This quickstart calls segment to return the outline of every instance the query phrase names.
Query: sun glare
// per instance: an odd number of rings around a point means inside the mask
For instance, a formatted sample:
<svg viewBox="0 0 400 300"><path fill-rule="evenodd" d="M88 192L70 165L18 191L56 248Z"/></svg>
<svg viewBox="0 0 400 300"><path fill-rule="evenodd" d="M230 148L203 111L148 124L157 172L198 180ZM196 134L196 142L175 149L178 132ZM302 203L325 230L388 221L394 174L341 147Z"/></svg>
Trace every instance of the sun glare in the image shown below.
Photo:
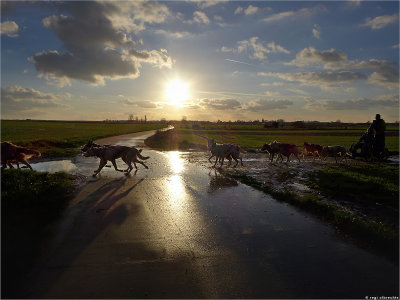
<svg viewBox="0 0 400 300"><path fill-rule="evenodd" d="M190 95L189 94L188 88L188 84L183 82L179 79L175 79L167 83L165 96L167 100L168 100L170 104L179 106L180 105L184 102L189 99Z"/></svg>

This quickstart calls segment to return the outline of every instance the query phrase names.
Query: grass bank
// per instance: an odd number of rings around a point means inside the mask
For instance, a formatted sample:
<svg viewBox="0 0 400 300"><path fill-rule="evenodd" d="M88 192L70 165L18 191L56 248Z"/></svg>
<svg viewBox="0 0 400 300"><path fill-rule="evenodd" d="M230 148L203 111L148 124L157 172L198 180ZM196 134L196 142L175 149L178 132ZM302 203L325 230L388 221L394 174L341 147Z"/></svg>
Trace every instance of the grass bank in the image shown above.
<svg viewBox="0 0 400 300"><path fill-rule="evenodd" d="M1 135L2 141L9 141L15 144L37 150L41 152L43 157L52 157L73 156L80 152L76 149L90 140L94 140L106 137L157 129L165 127L165 124L155 123L115 123L93 122L74 122L52 121L15 121L1 120Z"/></svg>
<svg viewBox="0 0 400 300"><path fill-rule="evenodd" d="M2 270L2 298L12 298L15 291L17 291L25 276L40 254L46 240L52 233L51 226L59 217L72 197L74 186L74 176L64 173L57 173L53 174L28 170L8 169L1 169L1 220L2 232L1 236L2 248L2 254L1 258Z"/></svg>

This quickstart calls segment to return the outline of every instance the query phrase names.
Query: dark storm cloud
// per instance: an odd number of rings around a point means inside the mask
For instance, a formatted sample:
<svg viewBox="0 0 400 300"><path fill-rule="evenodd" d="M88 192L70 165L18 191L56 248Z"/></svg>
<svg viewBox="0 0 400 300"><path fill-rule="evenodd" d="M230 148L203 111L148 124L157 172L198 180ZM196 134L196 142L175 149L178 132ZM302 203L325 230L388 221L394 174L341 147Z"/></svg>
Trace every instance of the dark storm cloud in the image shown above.
<svg viewBox="0 0 400 300"><path fill-rule="evenodd" d="M141 2L127 3L86 1L88 2L70 2L58 7L69 15L60 14L47 17L43 19L43 25L52 31L62 42L66 50L63 54L53 50L44 51L35 54L29 59L34 63L36 70L42 73L45 77L57 80L60 85L69 84L69 79L76 79L86 81L95 84L104 84L104 78L115 79L124 77L135 78L139 76L140 62L147 62L161 67L166 66L170 68L172 61L165 50L137 50L132 48L141 45L140 41L135 41L126 34L144 28L144 22L155 22L154 18L159 14L150 13L150 8L155 7L162 10L162 5L154 6L158 3L146 4ZM132 9L133 14L137 13L137 17L122 9ZM133 20L139 20L140 24L136 26ZM138 8L148 8L145 10L134 10Z"/></svg>

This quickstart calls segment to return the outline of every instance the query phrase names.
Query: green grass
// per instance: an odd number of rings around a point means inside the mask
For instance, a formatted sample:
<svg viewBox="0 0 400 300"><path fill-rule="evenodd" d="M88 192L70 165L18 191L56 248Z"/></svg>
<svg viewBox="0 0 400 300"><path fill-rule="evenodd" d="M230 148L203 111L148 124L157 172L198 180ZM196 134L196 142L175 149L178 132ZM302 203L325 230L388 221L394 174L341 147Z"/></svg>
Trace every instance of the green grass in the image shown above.
<svg viewBox="0 0 400 300"><path fill-rule="evenodd" d="M77 152L76 148L84 144L88 141L105 137L124 134L163 128L165 124L154 124L148 123L144 124L122 123L65 122L59 121L13 121L1 120L1 137L2 141L9 141L19 145L32 148L42 152L42 156L52 157L65 156L74 156Z"/></svg>
<svg viewBox="0 0 400 300"><path fill-rule="evenodd" d="M29 170L15 169L2 169L1 174L1 191L2 213L8 209L17 211L22 214L25 213L39 213L42 219L51 219L59 213L63 208L67 202L72 191L73 176L65 173L56 173L52 174L45 172L38 172Z"/></svg>
<svg viewBox="0 0 400 300"><path fill-rule="evenodd" d="M311 184L323 193L330 196L343 198L363 204L374 204L378 203L382 205L386 205L398 209L399 207L399 166L379 164L369 164L363 163L360 165L340 166L336 165L330 165L311 174L310 179Z"/></svg>
<svg viewBox="0 0 400 300"><path fill-rule="evenodd" d="M261 148L264 143L269 143L275 140L284 143L289 143L302 146L304 142L319 144L324 146L333 145L341 145L348 148L354 143L358 141L359 138L364 131L360 131L360 135L355 135L347 136L346 133L351 134L351 132L341 132L342 135L333 135L328 131L317 133L326 133L326 135L315 135L315 132L308 131L302 131L301 135L296 132L290 131L276 130L272 132L268 130L268 134L254 134L247 131L220 131L210 130L206 131L202 130L181 129L177 129L177 133L182 140L186 140L191 143L207 146L207 139L213 139L220 143L230 143L237 144L245 148ZM399 152L399 136L386 136L386 146L391 152Z"/></svg>
<svg viewBox="0 0 400 300"><path fill-rule="evenodd" d="M52 174L27 170L11 169L1 169L1 220L2 232L1 236L2 248L1 262L3 274L8 274L2 277L2 298L14 298L13 293L19 289L26 275L33 266L35 261L43 251L46 239L52 234L52 227L64 210L73 194L73 176L63 173Z"/></svg>

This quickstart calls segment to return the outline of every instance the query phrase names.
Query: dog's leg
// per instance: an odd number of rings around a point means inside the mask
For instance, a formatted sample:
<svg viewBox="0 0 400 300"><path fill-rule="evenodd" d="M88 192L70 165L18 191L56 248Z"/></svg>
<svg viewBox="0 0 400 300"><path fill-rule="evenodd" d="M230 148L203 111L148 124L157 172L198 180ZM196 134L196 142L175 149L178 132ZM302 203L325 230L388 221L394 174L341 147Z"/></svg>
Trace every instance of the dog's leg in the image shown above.
<svg viewBox="0 0 400 300"><path fill-rule="evenodd" d="M125 162L125 164L128 166L126 170L123 170L123 172L128 172L129 170L129 173L132 168L131 164L130 163L128 158L124 156L120 158Z"/></svg>
<svg viewBox="0 0 400 300"><path fill-rule="evenodd" d="M143 164L145 163L141 161L137 161L137 163L139 163L143 165L146 169L149 169L147 165ZM135 166L136 168L136 163Z"/></svg>
<svg viewBox="0 0 400 300"><path fill-rule="evenodd" d="M24 164L32 170L33 170L33 169L29 163L28 162L26 158L23 158L21 162L22 163ZM19 169L19 164L18 167Z"/></svg>
<svg viewBox="0 0 400 300"><path fill-rule="evenodd" d="M224 162L224 158L226 157L222 156L222 158L220 168L222 168Z"/></svg>
<svg viewBox="0 0 400 300"><path fill-rule="evenodd" d="M100 162L98 169L94 171L93 177L94 176L96 176L102 169L106 164L107 162L107 160L105 160L101 159Z"/></svg>
<svg viewBox="0 0 400 300"><path fill-rule="evenodd" d="M228 168L231 164L232 158L233 157L229 156L227 158L229 161L229 163ZM235 160L236 160L236 159L235 158Z"/></svg>
<svg viewBox="0 0 400 300"><path fill-rule="evenodd" d="M239 162L237 158L236 157L232 157L235 161L236 163L234 167L238 167L237 166Z"/></svg>
<svg viewBox="0 0 400 300"><path fill-rule="evenodd" d="M214 155L211 155L209 159L208 159L210 163L212 163L211 160L212 157L214 157Z"/></svg>
<svg viewBox="0 0 400 300"><path fill-rule="evenodd" d="M216 156L216 161L215 159L214 167L215 167L217 162L219 158L220 157Z"/></svg>
<svg viewBox="0 0 400 300"><path fill-rule="evenodd" d="M116 164L116 163L115 159L112 159L111 161L116 171L123 172L123 170L119 170Z"/></svg>

